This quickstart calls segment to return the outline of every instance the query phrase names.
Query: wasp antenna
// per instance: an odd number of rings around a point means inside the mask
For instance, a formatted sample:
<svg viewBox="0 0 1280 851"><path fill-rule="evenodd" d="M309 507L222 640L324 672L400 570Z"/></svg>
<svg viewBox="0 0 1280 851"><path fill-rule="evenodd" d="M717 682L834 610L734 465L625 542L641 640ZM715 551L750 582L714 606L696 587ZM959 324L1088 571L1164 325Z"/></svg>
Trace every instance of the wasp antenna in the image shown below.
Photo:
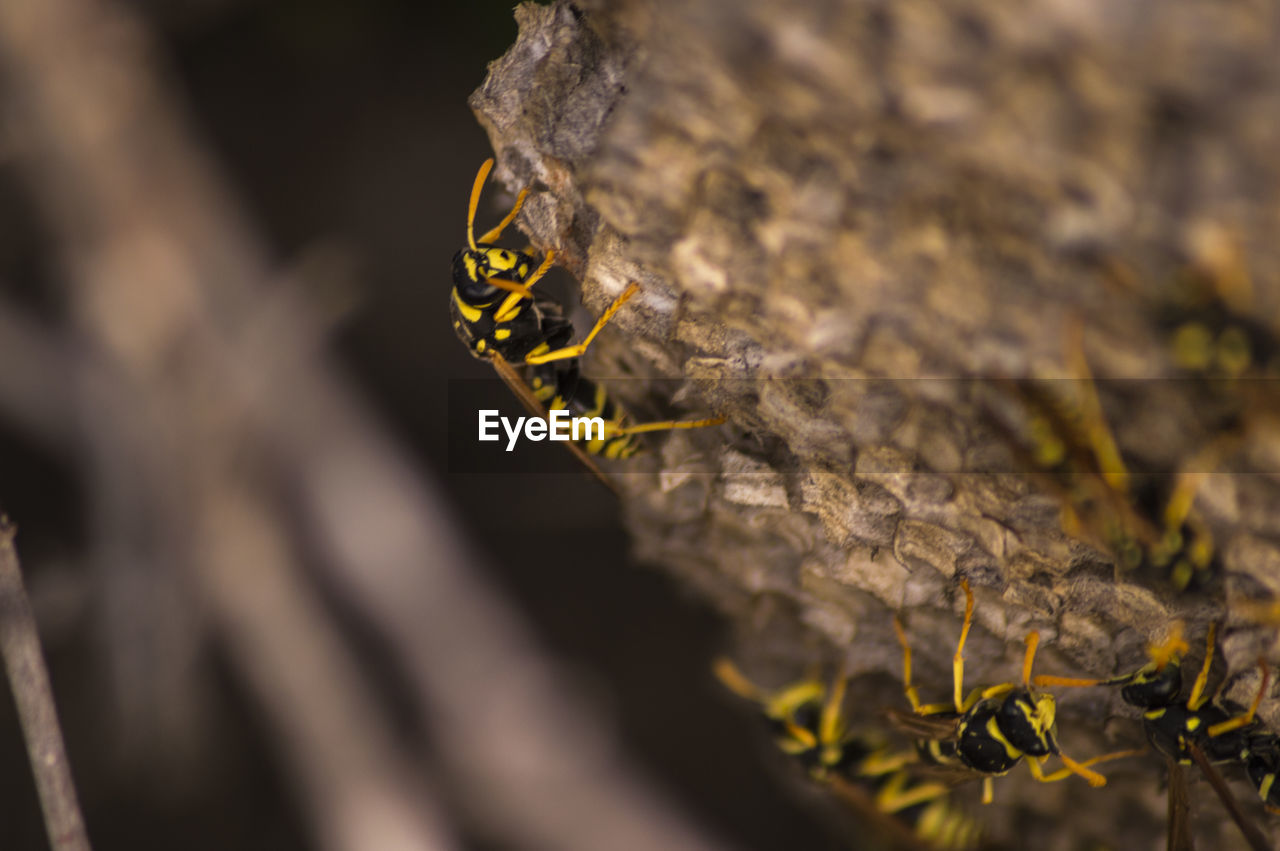
<svg viewBox="0 0 1280 851"><path fill-rule="evenodd" d="M1180 621L1175 621L1170 627L1169 634L1161 644L1150 644L1147 649L1148 656L1155 665L1157 671L1161 671L1170 662L1178 659L1190 649L1184 637L1184 624Z"/></svg>
<svg viewBox="0 0 1280 851"><path fill-rule="evenodd" d="M533 299L533 293L527 285L504 279L492 277L484 277L485 283L496 288L519 295L523 298L529 299Z"/></svg>
<svg viewBox="0 0 1280 851"><path fill-rule="evenodd" d="M478 250L474 235L473 225L481 190L494 164L493 158L487 158L481 166L474 181L469 201L467 225L467 237L469 246L472 251Z"/></svg>

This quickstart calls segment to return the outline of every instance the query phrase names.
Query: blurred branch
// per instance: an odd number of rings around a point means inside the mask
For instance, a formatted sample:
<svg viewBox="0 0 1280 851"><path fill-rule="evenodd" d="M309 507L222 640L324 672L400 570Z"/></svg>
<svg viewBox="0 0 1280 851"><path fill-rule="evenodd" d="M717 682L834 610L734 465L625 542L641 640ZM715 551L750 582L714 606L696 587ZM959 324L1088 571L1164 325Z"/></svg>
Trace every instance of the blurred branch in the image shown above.
<svg viewBox="0 0 1280 851"><path fill-rule="evenodd" d="M95 463L99 545L123 570L148 560L157 575L188 564L235 664L266 708L289 769L327 848L436 848L452 844L424 778L428 772L397 750L388 720L307 574L319 566L358 616L385 640L477 826L515 847L580 851L716 848L638 779L597 722L583 711L518 619L478 576L476 557L461 544L439 499L324 361L310 309L272 281L268 265L155 75L148 40L124 7L85 0L0 0L0 54L27 132L20 160L62 243L76 287L76 310L93 365L81 383L80 414Z"/></svg>
<svg viewBox="0 0 1280 851"><path fill-rule="evenodd" d="M88 851L89 845L60 729L48 674L42 654L35 620L25 592L14 540L16 528L0 513L0 646L27 747L51 847L56 851Z"/></svg>

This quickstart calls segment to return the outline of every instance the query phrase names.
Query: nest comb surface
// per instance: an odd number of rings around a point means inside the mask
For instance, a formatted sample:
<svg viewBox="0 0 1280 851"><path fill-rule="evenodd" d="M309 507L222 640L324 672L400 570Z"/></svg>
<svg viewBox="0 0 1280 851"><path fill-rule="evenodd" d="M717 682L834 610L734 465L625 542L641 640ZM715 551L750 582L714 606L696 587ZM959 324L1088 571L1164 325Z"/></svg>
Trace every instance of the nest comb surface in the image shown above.
<svg viewBox="0 0 1280 851"><path fill-rule="evenodd" d="M497 176L511 188L534 188L518 223L540 248L556 248L596 315L633 280L642 287L593 347L587 369L611 382L610 388L638 411L675 398L687 412L725 414L726 428L673 433L616 473L638 555L664 566L712 599L739 628L738 658L777 685L820 663L862 675L856 721L883 727L879 706L900 706L901 657L890 616L902 612L914 642L922 691L946 699L965 576L978 596L966 683L994 683L1016 678L1024 635L1034 627L1045 640L1036 671L1103 676L1138 666L1146 643L1180 618L1195 645L1212 619L1228 623L1221 644L1233 697L1247 703L1259 652L1276 662L1274 627L1257 625L1256 602L1280 594L1278 430L1271 426L1269 384L1181 379L1162 317L1191 281L1209 281L1273 335L1266 317L1280 316L1280 85L1274 14L1261 5L1190 2L1151 4L934 2L877 3L695 0L680 5L624 1L518 6L519 37L470 100L498 155ZM1163 474L1202 472L1194 506L1214 538L1222 570L1203 591L1178 595L1156 577L1117 570L1117 554L1062 518L1068 498L1034 471L1017 439L1020 380L1060 381L1076 391L1095 375L1104 415L1129 466ZM1157 848L1163 807L1153 764L1115 767L1109 789L1007 782L996 786L1005 838L1045 828L1025 813L1071 815L1041 845L1070 848L1085 840ZM1105 689L1062 694L1058 711L1064 747L1079 758L1134 739L1131 712ZM1212 800L1206 829L1225 847L1238 840ZM1261 717L1275 723L1278 705L1268 696Z"/></svg>

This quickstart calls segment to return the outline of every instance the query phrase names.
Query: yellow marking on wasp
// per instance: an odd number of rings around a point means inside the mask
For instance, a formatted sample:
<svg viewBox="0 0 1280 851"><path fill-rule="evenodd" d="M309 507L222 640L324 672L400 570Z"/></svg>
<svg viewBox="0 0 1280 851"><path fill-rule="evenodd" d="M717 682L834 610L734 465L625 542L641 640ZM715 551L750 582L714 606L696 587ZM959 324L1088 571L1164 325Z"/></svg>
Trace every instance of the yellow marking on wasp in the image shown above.
<svg viewBox="0 0 1280 851"><path fill-rule="evenodd" d="M1011 760L1016 760L1022 758L1023 752L1012 745L1007 739L999 728L996 717L989 718L985 726L986 733L994 740L1004 747L1007 754Z"/></svg>
<svg viewBox="0 0 1280 851"><path fill-rule="evenodd" d="M533 298L531 288L544 276L553 263L557 255L556 250L548 250L542 262L532 275L528 276L523 284L501 280L496 278L486 278L487 282L494 286L510 290L510 294L505 299L495 314L495 321L508 321L520 313L521 301ZM528 265L524 265L518 274L523 277L527 272Z"/></svg>
<svg viewBox="0 0 1280 851"><path fill-rule="evenodd" d="M473 280L478 279L478 267L474 255L468 254L463 254L463 262L467 272L468 277Z"/></svg>
<svg viewBox="0 0 1280 851"><path fill-rule="evenodd" d="M510 338L512 332L508 329L496 329L494 333L494 338L497 340L505 340Z"/></svg>
<svg viewBox="0 0 1280 851"><path fill-rule="evenodd" d="M506 297L494 315L495 322L507 322L519 315L522 303L526 299L520 293L513 292Z"/></svg>
<svg viewBox="0 0 1280 851"><path fill-rule="evenodd" d="M483 315L481 310L468 305L461 299L456 288L452 291L452 295L455 305L465 320L470 323L474 323L479 321Z"/></svg>

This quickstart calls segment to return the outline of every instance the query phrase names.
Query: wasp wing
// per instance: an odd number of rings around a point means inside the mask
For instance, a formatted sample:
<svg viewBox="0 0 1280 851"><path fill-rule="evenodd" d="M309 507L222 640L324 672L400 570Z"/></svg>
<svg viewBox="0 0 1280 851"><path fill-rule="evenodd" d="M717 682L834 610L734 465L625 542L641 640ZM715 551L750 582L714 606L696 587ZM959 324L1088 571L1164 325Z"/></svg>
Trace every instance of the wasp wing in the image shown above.
<svg viewBox="0 0 1280 851"><path fill-rule="evenodd" d="M932 716L892 709L888 709L884 711L891 724L900 731L919 739L944 740L955 739L959 716L947 715Z"/></svg>
<svg viewBox="0 0 1280 851"><path fill-rule="evenodd" d="M938 851L938 846L919 835L909 824L885 812L877 806L874 792L858 784L839 777L829 777L826 781L836 796L856 814L861 825L882 842L883 846L898 851ZM972 844L963 847L978 847L976 835Z"/></svg>
<svg viewBox="0 0 1280 851"><path fill-rule="evenodd" d="M517 369L497 352L491 350L488 359L499 376L521 402L528 412L534 416L544 420L548 419L548 412L534 394ZM565 441L565 444L595 477L616 494L618 489L605 475L589 454L573 441Z"/></svg>
<svg viewBox="0 0 1280 851"><path fill-rule="evenodd" d="M1247 817L1221 775L1212 764L1201 748L1194 742L1188 742L1188 749L1192 757L1245 837L1247 843L1253 851L1268 851L1271 847L1256 823Z"/></svg>

